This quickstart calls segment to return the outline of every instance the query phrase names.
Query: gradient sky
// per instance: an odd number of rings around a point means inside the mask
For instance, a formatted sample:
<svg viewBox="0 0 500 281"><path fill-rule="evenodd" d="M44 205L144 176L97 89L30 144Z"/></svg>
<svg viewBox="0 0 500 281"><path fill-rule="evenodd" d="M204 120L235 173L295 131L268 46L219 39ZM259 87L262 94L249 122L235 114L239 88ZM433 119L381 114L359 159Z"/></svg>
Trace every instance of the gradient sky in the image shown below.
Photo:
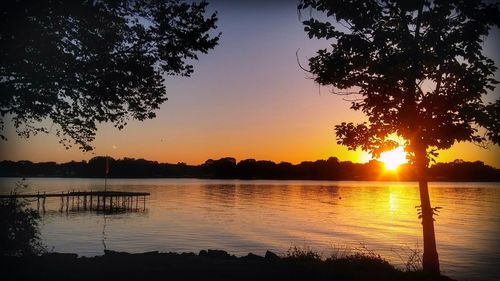
<svg viewBox="0 0 500 281"><path fill-rule="evenodd" d="M66 151L54 135L39 135L26 140L15 136L12 126L7 126L8 142L0 142L0 159L63 162L73 160L87 160L97 155L109 155L116 158L133 157L172 163L181 162L199 164L210 158L233 157L239 160L250 158L297 163L306 160L326 159L331 156L355 162L367 162L370 158L368 154L358 151L354 152L336 144L334 126L343 121L359 122L365 120L362 114L349 109L349 103L330 93L327 87L318 87L298 65L295 54L298 49L301 64L307 67L307 58L313 56L316 50L328 46L327 41L309 40L304 31L296 10L296 1L282 1L252 2L244 4L240 1L209 1L211 8L217 10L219 18L218 29L222 34L219 45L207 55L202 55L195 65L195 72L190 78L168 77L166 82L168 100L157 113L157 118L143 122L133 121L121 132L108 124L99 125L94 151L89 153L80 152L76 147ZM484 149L472 144L461 143L440 154L439 161L451 161L458 158L470 161L480 160L500 168L500 148L496 146ZM497 29L493 31L485 45L485 53L499 64L500 56L497 52L500 34ZM499 98L499 89L490 98ZM499 71L495 79L500 80Z"/></svg>

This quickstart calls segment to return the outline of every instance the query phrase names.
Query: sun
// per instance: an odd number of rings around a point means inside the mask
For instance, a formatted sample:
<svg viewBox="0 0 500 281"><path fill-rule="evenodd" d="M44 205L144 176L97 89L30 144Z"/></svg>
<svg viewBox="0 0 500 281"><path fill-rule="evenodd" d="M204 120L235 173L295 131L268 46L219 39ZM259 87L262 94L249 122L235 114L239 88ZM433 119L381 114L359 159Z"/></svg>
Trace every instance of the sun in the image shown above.
<svg viewBox="0 0 500 281"><path fill-rule="evenodd" d="M402 147L398 147L398 148L388 151L381 153L381 154L378 160L384 163L386 169L394 171L395 170L402 164L407 163L406 154L403 148Z"/></svg>

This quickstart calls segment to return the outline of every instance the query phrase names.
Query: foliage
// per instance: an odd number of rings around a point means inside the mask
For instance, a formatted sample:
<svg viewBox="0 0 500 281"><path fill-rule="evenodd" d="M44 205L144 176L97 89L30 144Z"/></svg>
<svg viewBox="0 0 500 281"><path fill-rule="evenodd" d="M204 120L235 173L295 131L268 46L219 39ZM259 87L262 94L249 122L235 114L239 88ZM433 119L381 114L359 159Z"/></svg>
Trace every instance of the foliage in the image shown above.
<svg viewBox="0 0 500 281"><path fill-rule="evenodd" d="M230 158L224 158L217 160L209 160L200 165L172 164L146 160L129 158L117 159L109 158L109 178L156 178L166 177L203 178L256 179L331 180L389 180L412 181L416 180L415 170L408 164L402 165L397 169L397 173L386 171L383 164L375 160L363 164L346 161L339 161L335 156L326 160L306 161L296 164L284 162L278 163L252 159L241 160L237 164ZM105 168L105 157L95 157L88 161L59 163L51 162L34 163L29 161L0 161L0 177L103 177ZM500 181L500 169L489 166L480 161L472 162L465 162L461 159L448 163L438 163L430 167L428 173L429 179L436 181Z"/></svg>
<svg viewBox="0 0 500 281"><path fill-rule="evenodd" d="M192 61L198 59L198 53L206 53L218 43L219 36L212 33L217 20L216 13L206 16L207 2L186 3L181 0L158 1L154 0L120 1L64 1L60 0L38 1L19 1L10 0L2 3L3 7L0 13L0 93L0 138L7 139L2 134L5 118L10 117L18 135L28 137L41 132L54 132L66 147L76 144L84 151L92 150L90 143L94 140L97 123L110 122L119 129L123 128L129 119L143 120L155 117L155 112L166 99L164 75L178 75L189 76L193 70ZM39 123L47 118L54 124L49 126L47 122Z"/></svg>
<svg viewBox="0 0 500 281"><path fill-rule="evenodd" d="M333 86L336 94L351 96L351 109L362 111L368 118L368 122L360 124L344 123L336 126L337 141L351 149L361 148L377 156L384 151L394 148L398 144L387 138L394 134L406 140L406 148L411 155L419 148L431 148L431 155L435 155L436 150L450 148L455 142L468 141L483 144L488 140L498 145L500 138L499 99L491 103L484 102L484 97L498 83L493 77L496 67L493 61L482 54L482 44L492 25L499 25L499 4L485 4L478 0L464 1L440 0L433 1L425 0L410 1L394 0L373 1L345 0L301 0L299 10L311 8L321 12L320 19L311 18L304 21L305 29L309 37L332 39L331 49L319 50L316 56L309 60L310 71L315 77L315 81L320 84ZM324 18L333 19L336 25Z"/></svg>
<svg viewBox="0 0 500 281"><path fill-rule="evenodd" d="M364 243L360 243L358 246L350 247L346 245L342 246L333 246L330 254L323 258L323 255L315 251L306 245L300 246L292 245L282 256L283 259L295 261L310 262L325 260L330 263L368 264L388 267L401 270L403 268L405 272L410 273L422 272L422 251L418 243L416 244L415 248L403 247L393 250L393 253L400 257L402 264L402 268L393 266L379 254L368 248Z"/></svg>
<svg viewBox="0 0 500 281"><path fill-rule="evenodd" d="M410 249L410 252L405 263L405 268L407 272L411 272L422 271L422 253L421 249L417 247L418 248L412 249Z"/></svg>
<svg viewBox="0 0 500 281"><path fill-rule="evenodd" d="M27 202L14 199L0 199L0 255L17 256L39 254L45 250L40 241L38 224L40 217L37 211L27 207Z"/></svg>

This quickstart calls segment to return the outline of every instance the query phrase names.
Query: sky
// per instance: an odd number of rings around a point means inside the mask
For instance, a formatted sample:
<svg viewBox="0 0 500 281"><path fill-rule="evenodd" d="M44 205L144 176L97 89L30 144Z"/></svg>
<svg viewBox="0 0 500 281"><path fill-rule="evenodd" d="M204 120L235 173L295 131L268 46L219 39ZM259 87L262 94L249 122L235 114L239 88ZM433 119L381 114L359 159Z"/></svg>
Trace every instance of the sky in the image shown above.
<svg viewBox="0 0 500 281"><path fill-rule="evenodd" d="M368 153L357 151L349 151L344 147L336 144L334 126L342 122L360 122L366 120L362 113L349 110L350 104L338 96L331 94L329 87L318 87L298 65L296 55L303 66L307 66L307 59L315 54L317 50L329 46L327 41L310 40L306 35L296 10L296 1L214 1L210 1L210 9L218 11L218 31L222 32L219 45L194 63L195 73L190 77L166 77L167 100L157 112L157 118L143 122L132 121L121 131L108 124L99 125L93 152L83 153L76 147L66 150L53 134L40 134L25 140L16 136L12 127L7 124L8 142L0 142L0 160L19 160L67 162L73 160L87 160L98 155L108 155L115 158L132 157L171 163L184 162L190 164L200 164L211 158L233 157L240 161L249 158L296 163L308 160L325 159L332 156L355 162L365 162L371 159ZM485 149L469 143L460 143L441 153L437 161L446 162L461 159L468 161L479 160L493 166L500 167L500 148L496 146ZM499 32L495 29L483 47L487 55L498 63ZM499 98L498 88L491 98ZM496 80L500 77L498 70Z"/></svg>

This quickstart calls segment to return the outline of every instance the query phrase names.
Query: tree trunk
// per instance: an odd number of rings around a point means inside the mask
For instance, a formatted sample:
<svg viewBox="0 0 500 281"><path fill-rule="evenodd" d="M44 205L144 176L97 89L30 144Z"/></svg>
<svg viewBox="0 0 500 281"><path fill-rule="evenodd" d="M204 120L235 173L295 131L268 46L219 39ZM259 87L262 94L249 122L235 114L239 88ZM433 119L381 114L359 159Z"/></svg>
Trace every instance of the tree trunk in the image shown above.
<svg viewBox="0 0 500 281"><path fill-rule="evenodd" d="M428 189L427 173L428 165L428 160L425 148L418 148L415 154L417 169L417 173L419 184L419 188L421 204L421 209L423 232L424 249L423 256L423 270L435 274L440 274L439 260L436 245L433 214L433 210L431 207Z"/></svg>

